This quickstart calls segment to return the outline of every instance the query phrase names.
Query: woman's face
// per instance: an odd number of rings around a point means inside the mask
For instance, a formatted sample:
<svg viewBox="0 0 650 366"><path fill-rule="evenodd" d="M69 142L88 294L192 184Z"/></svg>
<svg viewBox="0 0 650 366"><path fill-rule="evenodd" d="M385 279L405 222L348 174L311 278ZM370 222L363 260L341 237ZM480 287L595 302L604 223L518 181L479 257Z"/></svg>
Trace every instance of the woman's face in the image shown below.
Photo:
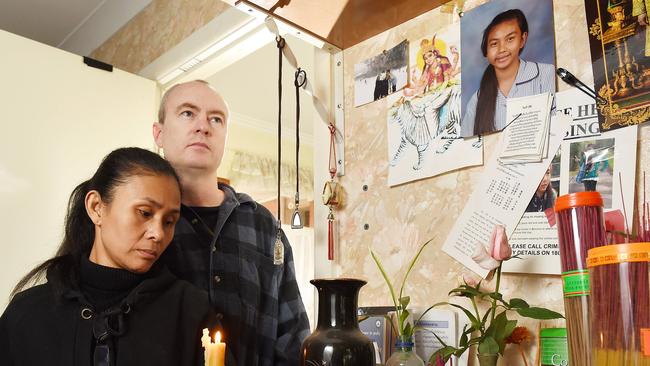
<svg viewBox="0 0 650 366"><path fill-rule="evenodd" d="M424 53L423 58L425 62L425 64L430 65L434 63L435 57L434 53L432 51L428 51Z"/></svg>
<svg viewBox="0 0 650 366"><path fill-rule="evenodd" d="M516 20L503 21L492 28L488 35L487 46L487 61L498 70L504 70L513 65L519 59L519 52L525 45L527 38L527 33L522 33Z"/></svg>
<svg viewBox="0 0 650 366"><path fill-rule="evenodd" d="M180 215L180 193L178 184L174 178L161 175L135 175L130 177L123 183L114 188L113 198L110 203L103 202L97 191L90 191L86 197L86 210L95 224L95 239L90 256L91 261L104 266L124 269L137 273L147 272L173 239L174 227Z"/></svg>
<svg viewBox="0 0 650 366"><path fill-rule="evenodd" d="M551 172L549 167L545 173L538 187L537 192L541 194L546 191L547 188L550 183L551 179Z"/></svg>

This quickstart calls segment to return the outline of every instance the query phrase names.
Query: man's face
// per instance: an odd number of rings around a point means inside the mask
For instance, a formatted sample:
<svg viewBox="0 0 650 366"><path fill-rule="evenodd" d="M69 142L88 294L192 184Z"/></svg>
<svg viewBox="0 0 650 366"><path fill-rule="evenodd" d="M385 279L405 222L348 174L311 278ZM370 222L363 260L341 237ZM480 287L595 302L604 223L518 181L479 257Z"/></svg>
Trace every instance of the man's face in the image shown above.
<svg viewBox="0 0 650 366"><path fill-rule="evenodd" d="M498 24L492 28L488 35L487 46L487 56L488 61L495 69L500 70L506 69L514 63L519 57L519 52L525 45L527 37L527 33L522 33L516 20L508 20Z"/></svg>
<svg viewBox="0 0 650 366"><path fill-rule="evenodd" d="M168 96L165 107L165 120L154 124L153 129L154 138L157 145L163 149L165 158L181 173L185 170L199 170L211 172L215 172L219 166L223 156L227 131L228 108L222 97L207 85L199 82L191 82L177 86Z"/></svg>

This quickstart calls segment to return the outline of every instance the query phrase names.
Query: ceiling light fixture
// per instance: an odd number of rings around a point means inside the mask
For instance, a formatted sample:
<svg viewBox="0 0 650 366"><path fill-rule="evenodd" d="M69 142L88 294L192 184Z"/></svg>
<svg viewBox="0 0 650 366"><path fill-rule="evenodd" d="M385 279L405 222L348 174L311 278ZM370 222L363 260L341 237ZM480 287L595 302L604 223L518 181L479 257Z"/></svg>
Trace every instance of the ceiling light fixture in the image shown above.
<svg viewBox="0 0 650 366"><path fill-rule="evenodd" d="M195 67L216 53L230 45L241 39L263 24L263 21L256 17L252 17L250 21L216 42L186 61L181 65L165 74L158 79L158 82L163 85L175 79L184 73Z"/></svg>

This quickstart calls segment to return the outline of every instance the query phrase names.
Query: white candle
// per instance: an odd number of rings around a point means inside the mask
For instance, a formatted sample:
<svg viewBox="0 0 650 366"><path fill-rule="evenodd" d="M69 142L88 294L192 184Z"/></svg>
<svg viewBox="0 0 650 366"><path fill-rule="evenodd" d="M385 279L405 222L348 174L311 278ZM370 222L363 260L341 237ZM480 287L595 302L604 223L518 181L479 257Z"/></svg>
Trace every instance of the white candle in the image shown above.
<svg viewBox="0 0 650 366"><path fill-rule="evenodd" d="M215 343L211 342L208 329L203 329L203 335L201 339L202 344L205 350L204 355L205 366L224 366L225 362L225 352L226 344L223 342L221 342L221 334L217 330L215 337Z"/></svg>

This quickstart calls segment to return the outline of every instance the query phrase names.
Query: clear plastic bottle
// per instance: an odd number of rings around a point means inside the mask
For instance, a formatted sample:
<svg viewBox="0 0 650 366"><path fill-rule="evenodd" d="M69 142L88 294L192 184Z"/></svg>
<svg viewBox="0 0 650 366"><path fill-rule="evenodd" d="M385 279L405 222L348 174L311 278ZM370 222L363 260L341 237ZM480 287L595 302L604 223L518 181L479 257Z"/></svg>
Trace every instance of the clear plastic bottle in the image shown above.
<svg viewBox="0 0 650 366"><path fill-rule="evenodd" d="M590 269L590 309L591 349L592 365L623 366L643 366L650 365L650 349L648 340L650 329L650 243L632 243L604 246L588 250L587 264Z"/></svg>
<svg viewBox="0 0 650 366"><path fill-rule="evenodd" d="M573 193L558 197L555 206L562 274L569 358L569 365L592 366L591 359L592 350L591 343L591 334L589 324L589 271L586 264L588 250L607 244L602 196L597 192L590 191Z"/></svg>
<svg viewBox="0 0 650 366"><path fill-rule="evenodd" d="M413 348L414 346L413 338L409 338L405 340L396 340L396 347L395 351L387 361L386 366L424 366L424 362L415 352Z"/></svg>

